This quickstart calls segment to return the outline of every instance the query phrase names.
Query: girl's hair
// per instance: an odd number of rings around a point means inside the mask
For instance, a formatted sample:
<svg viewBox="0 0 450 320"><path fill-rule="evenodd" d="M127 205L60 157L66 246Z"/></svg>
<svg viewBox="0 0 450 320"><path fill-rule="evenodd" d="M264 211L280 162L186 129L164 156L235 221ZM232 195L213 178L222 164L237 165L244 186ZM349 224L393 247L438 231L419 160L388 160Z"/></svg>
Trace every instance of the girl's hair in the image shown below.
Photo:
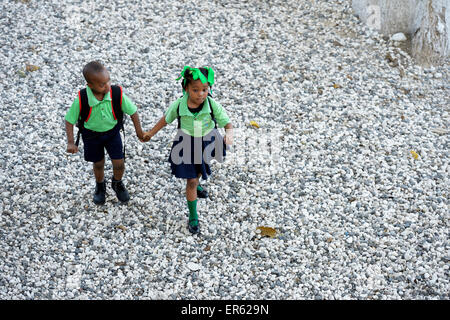
<svg viewBox="0 0 450 320"><path fill-rule="evenodd" d="M184 78L182 81L182 87L185 92L187 88L187 86L193 81L193 76L191 72L187 72L184 74ZM198 68L205 77L208 78L208 70L202 67ZM210 83L209 85L211 86Z"/></svg>

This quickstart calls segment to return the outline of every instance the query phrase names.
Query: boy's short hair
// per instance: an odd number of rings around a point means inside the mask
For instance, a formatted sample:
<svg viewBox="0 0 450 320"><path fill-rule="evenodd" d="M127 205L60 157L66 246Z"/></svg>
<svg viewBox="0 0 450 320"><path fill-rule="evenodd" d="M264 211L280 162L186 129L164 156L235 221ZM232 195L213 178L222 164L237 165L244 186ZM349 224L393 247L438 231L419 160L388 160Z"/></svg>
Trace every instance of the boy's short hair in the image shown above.
<svg viewBox="0 0 450 320"><path fill-rule="evenodd" d="M89 84L90 82L90 76L93 74L98 73L104 70L105 68L103 64L101 62L97 61L92 61L90 62L84 66L83 71L83 75L85 79Z"/></svg>

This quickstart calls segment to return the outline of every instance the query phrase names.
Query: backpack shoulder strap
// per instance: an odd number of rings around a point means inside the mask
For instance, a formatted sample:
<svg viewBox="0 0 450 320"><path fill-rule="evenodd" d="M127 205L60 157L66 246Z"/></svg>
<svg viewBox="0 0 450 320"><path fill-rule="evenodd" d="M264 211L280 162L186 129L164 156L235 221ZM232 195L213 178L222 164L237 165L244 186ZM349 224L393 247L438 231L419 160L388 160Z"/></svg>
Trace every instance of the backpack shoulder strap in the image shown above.
<svg viewBox="0 0 450 320"><path fill-rule="evenodd" d="M179 103L178 102L177 111L177 117L178 123L177 128L180 129L181 125L180 121L179 108L181 103L181 99Z"/></svg>
<svg viewBox="0 0 450 320"><path fill-rule="evenodd" d="M84 122L87 122L90 116L92 109L89 105L88 100L86 88L84 88L78 92L79 100L80 111L79 116L78 125L80 128L84 127Z"/></svg>
<svg viewBox="0 0 450 320"><path fill-rule="evenodd" d="M78 130L76 142L75 143L78 147L80 138L81 132L84 128L84 123L89 119L92 109L89 105L88 100L86 88L83 88L85 89L81 89L78 93L79 103L79 110L80 110L77 124Z"/></svg>
<svg viewBox="0 0 450 320"><path fill-rule="evenodd" d="M115 120L118 120L118 124L123 133L124 137L123 146L123 151L124 159L125 161L126 153L125 133L124 126L124 114L122 109L122 105L123 91L121 86L116 85L112 85L110 88L110 93L112 108L112 112Z"/></svg>
<svg viewBox="0 0 450 320"><path fill-rule="evenodd" d="M212 98L210 97L212 97L209 93L207 97L210 107L211 111L210 113L211 119L214 121L216 130L217 128L217 123L215 119L213 106L212 106L213 104L211 102Z"/></svg>
<svg viewBox="0 0 450 320"><path fill-rule="evenodd" d="M123 122L122 99L123 95L122 87L120 86L113 85L110 89L110 94L112 102L112 112L115 120L117 120L122 123L124 123Z"/></svg>
<svg viewBox="0 0 450 320"><path fill-rule="evenodd" d="M215 121L214 112L211 101L211 96L212 95L208 94L207 98L210 105L211 112L210 113L211 119L213 120L215 124L215 128L217 128L217 122ZM180 120L179 109L181 102L181 100L177 107L177 113L178 125L178 129L180 129Z"/></svg>

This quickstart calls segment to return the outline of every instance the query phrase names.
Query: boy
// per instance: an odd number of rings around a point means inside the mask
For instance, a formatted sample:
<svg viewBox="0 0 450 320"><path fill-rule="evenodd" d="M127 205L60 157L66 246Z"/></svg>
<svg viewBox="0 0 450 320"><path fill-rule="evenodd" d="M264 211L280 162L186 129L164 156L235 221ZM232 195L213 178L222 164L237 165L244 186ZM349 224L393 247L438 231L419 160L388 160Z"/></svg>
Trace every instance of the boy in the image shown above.
<svg viewBox="0 0 450 320"><path fill-rule="evenodd" d="M137 136L142 143L148 141L142 130L136 106L122 91L120 87L111 88L109 72L99 61L91 61L83 69L83 75L87 83L86 92L80 91L65 117L65 125L68 142L67 147L67 152L72 153L78 152L78 147L74 142L73 127L79 119L83 105L89 108L87 117L80 128L84 146L84 157L86 161L93 162L93 169L96 182L96 186L93 199L95 204L105 204L106 187L104 179L104 148L108 153L112 162L113 169L112 188L121 202L127 202L130 198L129 194L122 181L125 168L123 148L120 132L121 123L120 118L115 115L113 104L113 89L120 89L121 101L121 111L131 116Z"/></svg>

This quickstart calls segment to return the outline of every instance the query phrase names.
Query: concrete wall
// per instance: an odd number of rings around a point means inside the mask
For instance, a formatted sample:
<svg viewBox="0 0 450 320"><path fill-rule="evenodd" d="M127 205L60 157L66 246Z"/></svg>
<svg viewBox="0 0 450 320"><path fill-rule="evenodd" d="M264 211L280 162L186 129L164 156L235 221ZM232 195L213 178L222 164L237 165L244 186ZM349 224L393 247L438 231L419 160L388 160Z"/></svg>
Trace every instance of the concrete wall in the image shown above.
<svg viewBox="0 0 450 320"><path fill-rule="evenodd" d="M360 18L364 22L377 29L383 34L390 35L400 32L407 34L412 35L416 32L420 25L425 11L425 6L428 0L353 0L352 5L355 12ZM445 14L445 18L447 25L447 30L450 30L450 0L433 0L433 6L440 8L447 8ZM450 32L448 35L450 41Z"/></svg>
<svg viewBox="0 0 450 320"><path fill-rule="evenodd" d="M450 0L431 0L432 15L426 15L430 0L352 0L352 6L356 14L363 22L387 36L400 32L408 35L413 42L412 54L421 63L436 63L444 58L449 56L450 46ZM435 17L431 20L430 21L430 17Z"/></svg>

